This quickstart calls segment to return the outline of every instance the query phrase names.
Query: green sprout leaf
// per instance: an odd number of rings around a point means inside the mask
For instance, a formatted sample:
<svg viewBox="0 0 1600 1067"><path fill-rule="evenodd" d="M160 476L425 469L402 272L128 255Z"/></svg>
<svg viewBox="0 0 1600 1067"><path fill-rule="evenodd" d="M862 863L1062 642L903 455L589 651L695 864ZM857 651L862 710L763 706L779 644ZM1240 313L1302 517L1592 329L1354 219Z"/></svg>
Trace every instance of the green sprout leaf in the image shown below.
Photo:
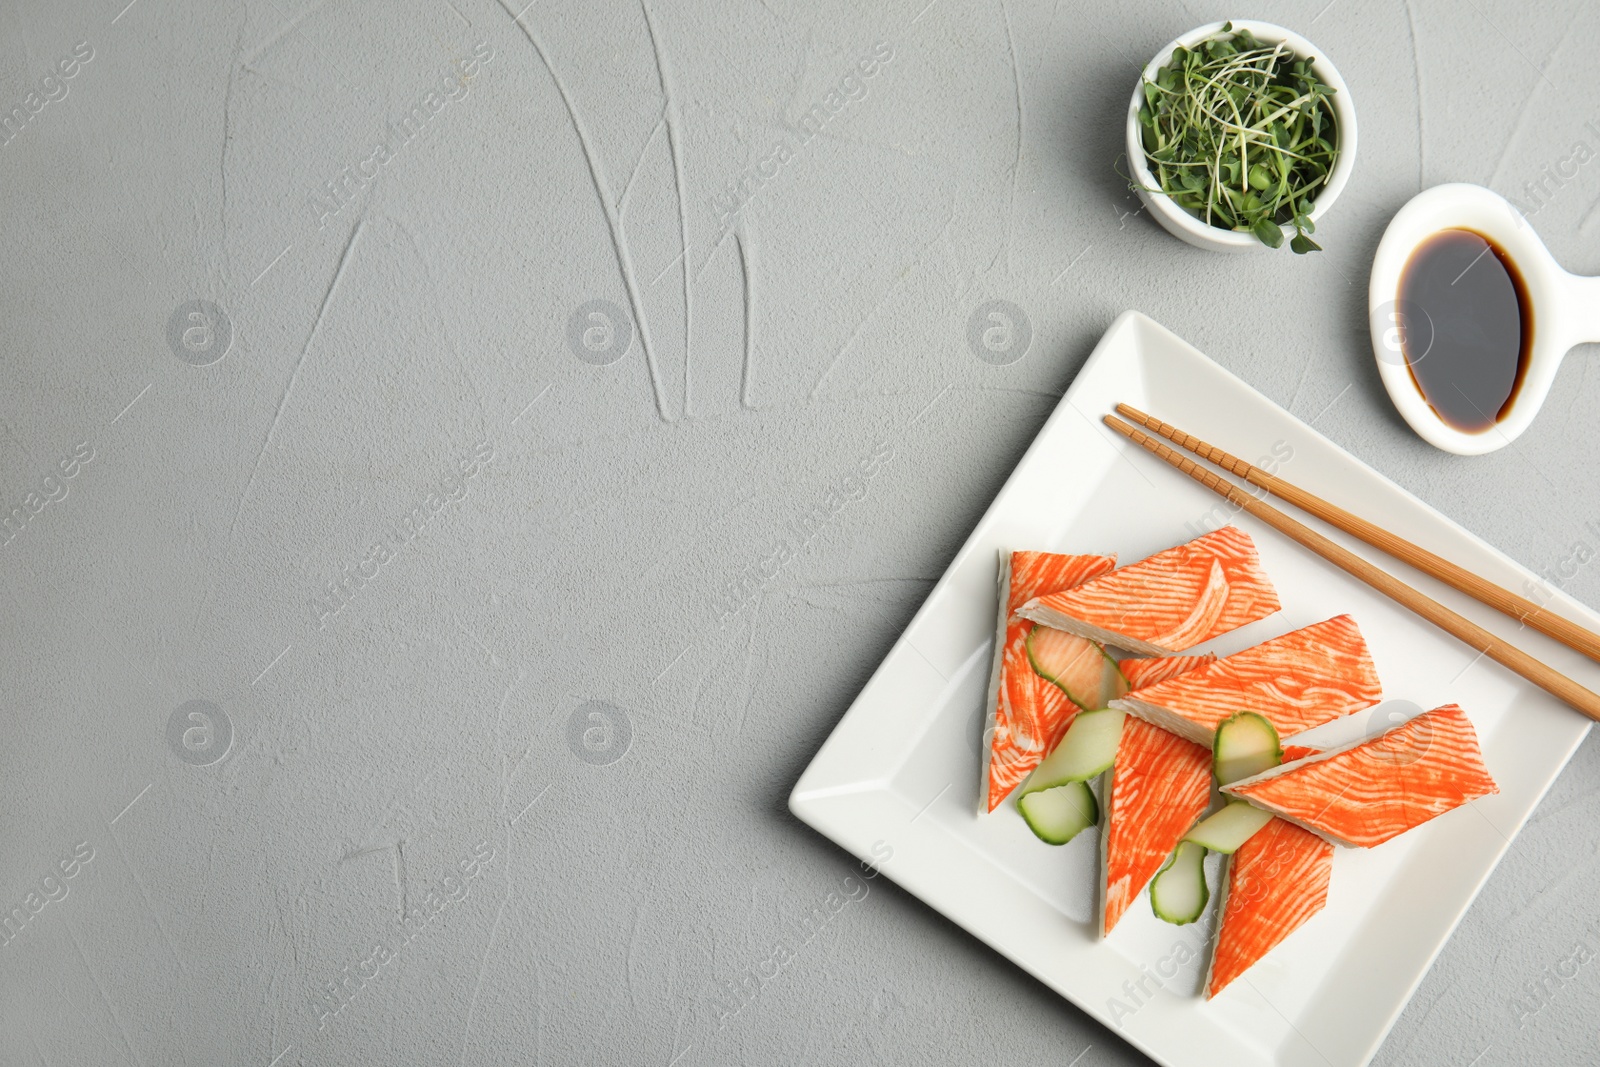
<svg viewBox="0 0 1600 1067"><path fill-rule="evenodd" d="M1278 224L1274 223L1269 219L1262 218L1253 225L1252 229L1257 238L1270 247L1275 249L1281 246L1283 241L1282 231Z"/></svg>

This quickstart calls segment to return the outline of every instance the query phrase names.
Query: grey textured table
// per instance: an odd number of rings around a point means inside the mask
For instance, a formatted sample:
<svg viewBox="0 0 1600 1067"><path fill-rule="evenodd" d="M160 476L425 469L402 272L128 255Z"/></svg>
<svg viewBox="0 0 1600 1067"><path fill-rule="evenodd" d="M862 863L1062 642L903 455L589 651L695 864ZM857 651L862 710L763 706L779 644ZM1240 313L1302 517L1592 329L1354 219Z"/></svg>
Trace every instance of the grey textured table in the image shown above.
<svg viewBox="0 0 1600 1067"><path fill-rule="evenodd" d="M1511 448L1471 462L1426 447L1395 416L1373 370L1364 313L1366 269L1387 218L1423 185L1467 179L1516 197L1568 269L1598 274L1600 9L1572 0L1528 10L1508 0L1268 3L1244 13L1299 29L1340 64L1361 117L1355 178L1319 233L1325 255L1221 258L1185 248L1142 216L1113 169L1135 67L1179 31L1235 12L1226 8L915 0L883 6L535 1L523 12L488 0L35 1L0 11L0 186L5 194L0 476L4 747L0 747L0 905L14 916L0 953L0 1062L66 1065L904 1062L1134 1064L1136 1052L885 879L849 901L773 975L768 956L854 865L785 812L787 791L939 575L1115 313L1143 309L1352 451L1584 601L1600 601L1592 354L1572 355L1538 424ZM1379 1064L1579 1063L1597 1060L1600 743L1589 741L1512 848L1379 1054ZM1009 364L976 358L968 321L992 299L1021 309ZM895 456L864 482L845 477L882 440Z"/></svg>

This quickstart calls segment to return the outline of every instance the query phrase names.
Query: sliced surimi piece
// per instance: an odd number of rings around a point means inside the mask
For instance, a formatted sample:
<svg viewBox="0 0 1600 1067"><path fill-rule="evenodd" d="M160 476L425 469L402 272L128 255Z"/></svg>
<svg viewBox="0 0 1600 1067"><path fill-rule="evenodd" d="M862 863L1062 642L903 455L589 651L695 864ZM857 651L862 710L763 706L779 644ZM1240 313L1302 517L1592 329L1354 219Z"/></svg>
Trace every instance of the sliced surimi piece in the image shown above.
<svg viewBox="0 0 1600 1067"><path fill-rule="evenodd" d="M1028 659L1027 640L1035 623L1014 616L1015 609L1037 596L1063 590L1110 572L1115 565L1115 556L1070 555L1036 552L1018 552L1001 554L998 624L988 701L988 718L984 738L985 761L979 789L979 813L991 811L1031 772L1060 739L1079 709L1059 687L1035 673ZM1103 671L1101 653L1089 642L1070 636L1066 639L1082 643L1095 672Z"/></svg>
<svg viewBox="0 0 1600 1067"><path fill-rule="evenodd" d="M1349 615L1341 615L1280 636L1182 675L1132 691L1111 705L1201 744L1211 745L1217 726L1237 711L1245 708L1261 715L1283 736L1290 736L1376 704L1383 696L1377 673L1360 630Z"/></svg>
<svg viewBox="0 0 1600 1067"><path fill-rule="evenodd" d="M1125 720L1106 791L1105 818L1102 836L1102 906L1100 916L1100 935L1107 935L1189 830L1204 813L1210 801L1211 755L1208 749L1130 716Z"/></svg>
<svg viewBox="0 0 1600 1067"><path fill-rule="evenodd" d="M1139 659L1126 659L1119 661L1118 668L1125 679L1130 690L1135 690L1156 684L1186 672L1208 665L1217 659L1215 654L1208 653L1198 656L1176 656Z"/></svg>
<svg viewBox="0 0 1600 1067"><path fill-rule="evenodd" d="M1223 888L1217 938L1205 985L1207 998L1217 994L1325 906L1331 873L1334 847L1319 837L1276 817L1247 839L1230 858Z"/></svg>
<svg viewBox="0 0 1600 1067"><path fill-rule="evenodd" d="M1044 594L1018 608L1018 613L1038 623L1132 652L1161 656L1187 649L1279 610L1277 594L1260 566L1254 544L1246 534L1234 527L1226 527L1101 577L1061 592Z"/></svg>
<svg viewBox="0 0 1600 1067"><path fill-rule="evenodd" d="M1450 704L1428 711L1374 738L1317 754L1224 787L1224 792L1238 797L1346 847L1373 847L1443 813L1499 790L1484 765L1473 725L1459 705Z"/></svg>

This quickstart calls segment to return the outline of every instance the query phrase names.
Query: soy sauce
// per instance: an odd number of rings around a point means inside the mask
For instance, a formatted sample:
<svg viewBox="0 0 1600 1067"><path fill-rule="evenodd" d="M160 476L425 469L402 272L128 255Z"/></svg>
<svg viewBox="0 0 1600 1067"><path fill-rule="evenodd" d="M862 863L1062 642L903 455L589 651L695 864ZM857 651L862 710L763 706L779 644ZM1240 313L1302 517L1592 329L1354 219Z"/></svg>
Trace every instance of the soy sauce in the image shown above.
<svg viewBox="0 0 1600 1067"><path fill-rule="evenodd" d="M1423 241L1411 254L1401 274L1397 302L1407 322L1400 345L1411 376L1425 400L1444 422L1463 432L1484 432L1508 414L1524 378L1533 342L1533 310L1524 280L1505 250L1477 231L1447 228Z"/></svg>

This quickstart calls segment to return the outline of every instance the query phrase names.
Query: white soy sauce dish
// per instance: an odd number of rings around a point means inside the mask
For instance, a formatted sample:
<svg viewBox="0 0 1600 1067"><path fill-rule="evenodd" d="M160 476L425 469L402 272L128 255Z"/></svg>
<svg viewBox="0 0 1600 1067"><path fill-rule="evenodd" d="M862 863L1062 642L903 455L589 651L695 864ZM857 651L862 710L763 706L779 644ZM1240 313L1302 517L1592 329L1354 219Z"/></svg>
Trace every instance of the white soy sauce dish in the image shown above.
<svg viewBox="0 0 1600 1067"><path fill-rule="evenodd" d="M1576 344L1600 340L1600 279L1577 276L1562 270L1520 212L1495 192L1472 184L1454 183L1431 187L1410 200L1390 222L1378 247L1369 282L1369 322L1380 376L1396 408L1416 433L1440 449L1462 455L1482 455L1509 444L1530 426L1546 398L1564 356Z"/></svg>

